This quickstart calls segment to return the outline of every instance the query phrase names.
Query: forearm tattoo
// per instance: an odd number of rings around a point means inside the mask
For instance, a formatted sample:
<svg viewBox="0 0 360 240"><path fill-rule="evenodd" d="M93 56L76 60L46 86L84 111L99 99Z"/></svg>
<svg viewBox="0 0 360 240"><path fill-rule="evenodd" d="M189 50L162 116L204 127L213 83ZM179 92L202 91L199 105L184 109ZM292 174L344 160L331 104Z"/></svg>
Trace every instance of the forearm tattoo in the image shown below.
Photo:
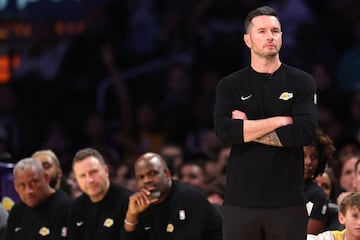
<svg viewBox="0 0 360 240"><path fill-rule="evenodd" d="M255 140L253 141L267 145L281 147L283 146L278 137L275 131L273 131L263 136L258 138Z"/></svg>

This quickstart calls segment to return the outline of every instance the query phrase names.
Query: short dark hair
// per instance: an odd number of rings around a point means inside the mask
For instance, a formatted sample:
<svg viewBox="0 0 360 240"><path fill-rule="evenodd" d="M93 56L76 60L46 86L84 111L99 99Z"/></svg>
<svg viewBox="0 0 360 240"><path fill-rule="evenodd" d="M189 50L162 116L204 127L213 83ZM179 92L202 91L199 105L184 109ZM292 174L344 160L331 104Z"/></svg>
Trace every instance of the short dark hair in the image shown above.
<svg viewBox="0 0 360 240"><path fill-rule="evenodd" d="M101 165L106 165L106 163L103 157L100 152L95 149L91 148L85 148L83 149L82 149L77 152L76 153L73 159L73 165L77 162L79 162L88 157L92 157L97 158Z"/></svg>
<svg viewBox="0 0 360 240"><path fill-rule="evenodd" d="M245 19L245 32L249 31L248 30L249 25L250 25L252 20L254 17L266 15L267 16L276 16L274 17L278 18L276 11L272 8L268 6L263 6L258 8L257 8L254 10L248 13L248 14Z"/></svg>

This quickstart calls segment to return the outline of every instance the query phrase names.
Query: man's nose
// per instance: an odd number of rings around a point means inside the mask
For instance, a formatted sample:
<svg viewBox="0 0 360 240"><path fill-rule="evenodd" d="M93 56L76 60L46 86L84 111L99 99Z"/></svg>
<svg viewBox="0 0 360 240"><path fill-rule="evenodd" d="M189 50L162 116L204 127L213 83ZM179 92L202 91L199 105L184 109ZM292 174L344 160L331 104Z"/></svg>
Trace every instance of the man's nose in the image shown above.
<svg viewBox="0 0 360 240"><path fill-rule="evenodd" d="M146 183L152 182L152 177L147 175L145 175L143 180L145 184Z"/></svg>
<svg viewBox="0 0 360 240"><path fill-rule="evenodd" d="M87 182L90 183L94 182L94 177L90 175L87 177Z"/></svg>
<svg viewBox="0 0 360 240"><path fill-rule="evenodd" d="M29 194L33 193L33 191L32 187L28 186L26 186L25 192L27 193L25 194Z"/></svg>

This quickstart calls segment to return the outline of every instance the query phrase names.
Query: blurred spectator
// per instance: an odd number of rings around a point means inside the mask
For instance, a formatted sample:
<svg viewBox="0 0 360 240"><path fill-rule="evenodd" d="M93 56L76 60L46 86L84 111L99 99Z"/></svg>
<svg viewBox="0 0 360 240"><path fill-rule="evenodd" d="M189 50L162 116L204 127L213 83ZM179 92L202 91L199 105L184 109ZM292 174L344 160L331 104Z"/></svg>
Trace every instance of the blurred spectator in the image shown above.
<svg viewBox="0 0 360 240"><path fill-rule="evenodd" d="M216 154L218 150L222 145L221 141L217 138L215 131L212 128L208 129L202 128L198 128L196 132L193 134L189 134L187 139L186 146L187 150L192 153L202 152L208 155L216 155Z"/></svg>
<svg viewBox="0 0 360 240"><path fill-rule="evenodd" d="M226 176L220 176L211 181L206 189L205 193L209 202L216 206L218 206L222 205L225 197L226 180Z"/></svg>
<svg viewBox="0 0 360 240"><path fill-rule="evenodd" d="M9 213L4 208L2 204L0 204L0 240L4 240L6 239L6 235L7 223Z"/></svg>
<svg viewBox="0 0 360 240"><path fill-rule="evenodd" d="M355 156L350 156L346 158L345 158L341 161L339 163L334 169L334 173L336 180L337 178L338 186L338 194L340 194L343 192L351 192L355 191L354 183L355 173L355 165L356 163L359 159L359 155ZM339 203L339 199L337 202Z"/></svg>
<svg viewBox="0 0 360 240"><path fill-rule="evenodd" d="M321 174L315 178L316 183L321 187L326 195L330 202L335 203L336 203L336 181L333 172L332 168L326 167L324 171L325 172Z"/></svg>
<svg viewBox="0 0 360 240"><path fill-rule="evenodd" d="M352 96L350 103L350 116L346 122L345 122L347 126L346 129L347 137L354 139L358 143L360 143L360 90L356 90Z"/></svg>
<svg viewBox="0 0 360 240"><path fill-rule="evenodd" d="M215 0L205 2L204 12L200 22L199 37L195 50L196 54L196 65L203 66L216 66L221 74L224 75L236 70L240 66L249 61L245 53L244 55L244 45L238 43L242 42L244 30L243 29L243 20L248 11L258 5L260 1L250 1L244 0L240 1L236 0Z"/></svg>
<svg viewBox="0 0 360 240"><path fill-rule="evenodd" d="M342 164L342 162L346 161L346 159L356 156L360 154L360 143L356 141L356 140L352 138L348 138L343 141L338 145L336 153L336 157L337 161L336 164Z"/></svg>
<svg viewBox="0 0 360 240"><path fill-rule="evenodd" d="M129 9L130 13L129 22L129 35L127 40L127 46L132 53L138 58L146 57L156 52L157 44L160 28L160 21L159 17L155 11L155 0L136 0L132 1L129 1Z"/></svg>
<svg viewBox="0 0 360 240"><path fill-rule="evenodd" d="M129 166L126 164L120 164L115 170L115 172L112 178L111 177L111 182L112 182L118 185L126 188L128 178L131 173L129 172L131 171Z"/></svg>
<svg viewBox="0 0 360 240"><path fill-rule="evenodd" d="M222 145L215 153L214 155L210 155L208 160L203 163L206 165L204 165L209 181L213 181L213 180L222 176L226 175L226 171L231 149L229 145Z"/></svg>
<svg viewBox="0 0 360 240"><path fill-rule="evenodd" d="M340 121L338 114L328 106L321 103L319 103L318 106L318 123L320 128L333 140L335 145L337 146L344 140L345 128L344 124Z"/></svg>
<svg viewBox="0 0 360 240"><path fill-rule="evenodd" d="M213 121L212 116L213 112L213 108L215 101L215 89L220 77L219 73L216 69L209 68L200 72L200 80L198 92L195 96L194 103L195 103L193 109L192 108L194 119L194 123L195 129L204 128L209 129L213 129Z"/></svg>
<svg viewBox="0 0 360 240"><path fill-rule="evenodd" d="M360 82L358 77L360 74L360 21L358 18L353 27L355 41L354 45L345 50L345 51L341 57L338 69L338 79L341 89L346 91L350 93L356 91L360 89Z"/></svg>
<svg viewBox="0 0 360 240"><path fill-rule="evenodd" d="M208 179L203 165L194 161L190 161L192 162L186 162L181 165L178 172L179 181L194 187L204 193L208 185Z"/></svg>
<svg viewBox="0 0 360 240"><path fill-rule="evenodd" d="M71 137L65 128L58 123L51 123L43 136L44 138L41 144L41 149L51 149L56 155L58 157L63 174L66 175L71 171L71 157L72 151L71 146L72 142L70 141ZM73 137L74 139L74 135L70 135Z"/></svg>
<svg viewBox="0 0 360 240"><path fill-rule="evenodd" d="M310 234L318 234L324 230L328 221L328 198L322 188L314 181L317 177L323 173L327 162L332 160L335 148L331 139L319 129L318 129L316 133L315 141L314 145L308 146L304 146L304 173L305 191L304 189L305 202L308 209L309 219L308 218L307 232Z"/></svg>
<svg viewBox="0 0 360 240"><path fill-rule="evenodd" d="M29 39L25 39L20 48L20 63L18 67L14 69L13 76L15 81L54 81L59 73L59 69L67 49L67 41L59 38L54 31L54 19L51 19L52 16L48 16L45 20L36 16L35 19L29 19L32 27L32 31Z"/></svg>
<svg viewBox="0 0 360 240"><path fill-rule="evenodd" d="M69 185L70 195L72 199L76 199L78 197L83 194L83 193L79 186L77 182L73 171L71 171L66 177L66 183Z"/></svg>
<svg viewBox="0 0 360 240"><path fill-rule="evenodd" d="M2 144L0 144L6 151L10 153L16 158L20 156L26 155L33 151L32 149L34 149L38 143L39 139L38 128L38 123L34 121L33 117L30 113L32 109L22 109L22 101L19 96L17 92L15 87L11 85L0 85L0 137Z"/></svg>
<svg viewBox="0 0 360 240"><path fill-rule="evenodd" d="M66 192L69 193L69 189L63 177L62 171L59 160L55 154L52 150L38 150L32 154L32 158L39 161L43 166L45 173L47 173L50 179L49 181L49 185L53 188L57 190L61 188Z"/></svg>
<svg viewBox="0 0 360 240"><path fill-rule="evenodd" d="M189 109L192 109L193 103L192 81L188 66L181 64L173 64L169 69L165 84L166 84L165 94L163 97L162 103L159 108L160 119L162 127L166 133L166 141L177 142L180 144L184 144L188 134L193 128L193 117Z"/></svg>
<svg viewBox="0 0 360 240"><path fill-rule="evenodd" d="M173 178L176 179L178 178L177 173L178 175L179 168L184 162L184 152L183 148L179 145L174 143L166 143L160 148L159 153L166 162L171 173Z"/></svg>
<svg viewBox="0 0 360 240"><path fill-rule="evenodd" d="M124 32L120 30L111 31L112 25L110 21L110 15L108 15L108 9L106 4L93 2L84 5L84 9L83 17L85 26L85 30L80 34L75 36L69 41L69 45L64 57L58 76L59 87L66 98L60 106L63 110L65 119L68 125L74 129L78 129L82 123L76 118L69 117L75 115L81 116L93 111L95 107L96 89L99 83L108 75L108 71L102 58L104 44L109 42L116 41L115 35Z"/></svg>
<svg viewBox="0 0 360 240"><path fill-rule="evenodd" d="M336 182L332 172L332 168L325 168L325 170L323 174L318 176L315 180L318 185L323 189L329 201L328 205L327 214L327 220L325 228L325 230L343 229L344 225L340 224L338 219L339 207L337 204L336 195L335 197L336 191L335 187L336 183Z"/></svg>

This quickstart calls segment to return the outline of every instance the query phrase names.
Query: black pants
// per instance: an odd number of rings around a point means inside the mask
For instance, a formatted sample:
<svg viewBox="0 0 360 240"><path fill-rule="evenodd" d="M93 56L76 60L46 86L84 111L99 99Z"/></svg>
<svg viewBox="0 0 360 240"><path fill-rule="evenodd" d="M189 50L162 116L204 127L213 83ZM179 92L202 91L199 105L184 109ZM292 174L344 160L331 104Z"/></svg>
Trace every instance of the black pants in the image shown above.
<svg viewBox="0 0 360 240"><path fill-rule="evenodd" d="M248 208L224 205L222 206L223 218L223 240L306 240L307 223L308 217L305 206L299 206L279 208Z"/></svg>

